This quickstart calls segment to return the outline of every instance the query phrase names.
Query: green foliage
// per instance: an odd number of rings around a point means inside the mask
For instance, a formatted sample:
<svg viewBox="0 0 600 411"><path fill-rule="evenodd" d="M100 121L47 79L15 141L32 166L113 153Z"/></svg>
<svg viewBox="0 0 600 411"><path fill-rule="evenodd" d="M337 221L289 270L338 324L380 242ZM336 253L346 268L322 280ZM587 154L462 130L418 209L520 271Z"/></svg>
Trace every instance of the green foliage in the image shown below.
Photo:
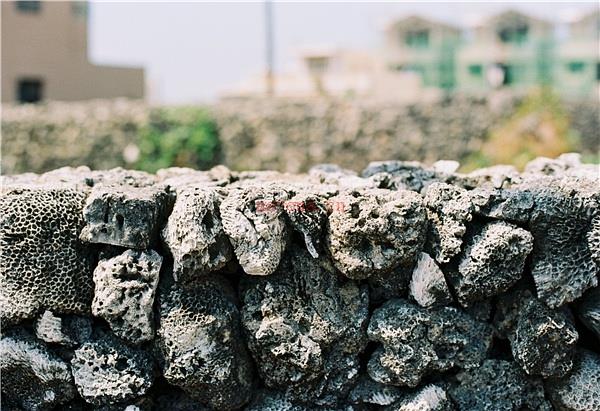
<svg viewBox="0 0 600 411"><path fill-rule="evenodd" d="M479 152L472 154L464 165L463 172L495 164L511 164L521 168L529 161L539 156L554 158L563 153L573 151L578 147L576 134L572 131L569 117L558 96L549 89L543 88L530 93L517 108L512 116L492 129Z"/></svg>
<svg viewBox="0 0 600 411"><path fill-rule="evenodd" d="M205 109L194 107L173 107L171 108L159 108L151 110L149 123L142 127L138 136L138 146L141 152L135 168L150 172L154 172L161 168L174 166L201 169L207 169L219 163L221 158L221 153L216 123Z"/></svg>

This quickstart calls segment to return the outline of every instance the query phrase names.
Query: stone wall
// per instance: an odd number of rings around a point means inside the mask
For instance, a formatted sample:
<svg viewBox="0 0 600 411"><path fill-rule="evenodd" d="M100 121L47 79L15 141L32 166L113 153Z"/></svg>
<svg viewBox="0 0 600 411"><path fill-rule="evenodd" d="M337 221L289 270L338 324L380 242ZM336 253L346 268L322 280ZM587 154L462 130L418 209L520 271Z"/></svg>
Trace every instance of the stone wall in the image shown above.
<svg viewBox="0 0 600 411"><path fill-rule="evenodd" d="M344 100L271 100L225 101L210 108L216 122L223 159L214 158L214 162L223 162L233 169L271 169L290 172L307 171L314 163L334 163L355 170L363 168L372 160L388 159L415 160L430 163L440 158L464 159L479 150L492 126L497 126L513 112L517 99L507 98L499 103L489 100L456 97L442 102L404 106ZM135 167L140 140L140 130L146 126L157 109L134 102L118 100L81 103L51 103L47 105L3 107L2 120L2 168L4 174L27 172L43 172L63 166L87 165L93 168ZM570 115L572 127L580 137L577 149L587 155L600 151L600 128L597 102L566 103L565 107ZM180 158L190 157L183 152Z"/></svg>
<svg viewBox="0 0 600 411"><path fill-rule="evenodd" d="M456 162L441 161L428 168L417 162L372 162L360 175L332 165L315 166L306 174L283 174L276 172L235 172L221 166L205 171L170 167L153 174L127 170L91 171L87 167L58 169L41 175L25 174L2 178L0 225L2 252L0 279L2 407L7 410L236 410L592 410L600 407L600 287L600 199L598 166L581 164L576 153L553 159L538 158L521 173L510 167L495 167L459 175Z"/></svg>

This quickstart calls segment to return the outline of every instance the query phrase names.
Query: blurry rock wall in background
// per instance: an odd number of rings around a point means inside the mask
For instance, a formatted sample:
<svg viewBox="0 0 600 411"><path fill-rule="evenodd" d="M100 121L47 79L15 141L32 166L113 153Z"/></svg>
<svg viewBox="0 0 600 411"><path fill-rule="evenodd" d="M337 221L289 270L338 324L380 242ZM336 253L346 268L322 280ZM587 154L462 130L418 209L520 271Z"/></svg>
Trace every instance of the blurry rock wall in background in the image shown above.
<svg viewBox="0 0 600 411"><path fill-rule="evenodd" d="M119 166L155 172L158 168L184 166L205 169L222 162L233 169L272 169L291 172L305 171L314 164L326 162L357 170L373 160L390 159L415 160L430 163L440 158L457 159L470 169L508 161L522 165L536 156L554 156L567 151L579 151L587 161L597 161L600 147L598 102L589 101L567 102L538 95L524 100L513 96L483 99L456 96L442 101L407 105L398 105L351 99L332 100L328 99L293 100L273 99L224 100L212 106L182 107L148 107L139 102L120 100L100 100L81 103L52 103L36 106L5 106L2 115L2 174L45 171L62 166L88 165L92 170ZM504 144L505 129L511 134L510 153L497 153L495 146ZM500 136L486 146L486 142L495 135ZM553 107L544 106L547 101L553 101Z"/></svg>

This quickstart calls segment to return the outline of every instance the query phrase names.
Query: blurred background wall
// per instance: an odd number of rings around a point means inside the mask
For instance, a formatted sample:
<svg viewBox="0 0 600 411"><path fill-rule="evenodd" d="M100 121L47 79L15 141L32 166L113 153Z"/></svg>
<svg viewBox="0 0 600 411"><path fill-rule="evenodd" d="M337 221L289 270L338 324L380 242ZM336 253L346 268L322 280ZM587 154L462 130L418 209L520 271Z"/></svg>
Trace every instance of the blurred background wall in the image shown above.
<svg viewBox="0 0 600 411"><path fill-rule="evenodd" d="M581 151L586 161L599 161L600 11L597 4L578 4L567 20L547 19L553 10L531 5L542 17L523 12L524 6L402 3L402 16L389 15L376 27L355 25L385 11L382 5L362 3L338 9L338 18L297 27L302 47L278 51L279 38L287 35L279 19L289 18L292 8L299 18L317 10L333 10L337 5L261 3L248 5L121 3L2 1L2 173L39 172L62 166L86 164L96 168L123 166L151 170L172 165L205 168L221 162L235 169L275 169L297 172L324 161L359 169L372 160L398 159L431 162L441 158L461 160L465 169L500 163L523 164L537 155L554 156L569 151ZM157 99L151 78L156 64L151 59L145 68L130 66L140 51L151 50L172 67L169 76L184 79L188 82L171 90L182 98L206 96L205 90L212 89L213 97L199 104L169 105L170 99ZM123 61L98 64L90 45L108 40L103 50L119 52ZM328 40L364 33L379 40L356 47L349 43L326 45ZM488 10L468 25L458 19L452 20L450 10ZM265 53L264 65L220 60L219 55L259 62ZM103 30L98 30L99 18L107 9L113 11ZM143 32L159 10L163 23ZM182 39L170 34L195 21ZM294 64L279 64L283 54ZM130 23L130 30L123 31L123 21ZM444 19L431 18L449 11ZM199 29L206 37L192 36ZM252 49L257 41L266 46ZM302 41L304 37L323 42ZM226 81L218 72L231 76Z"/></svg>

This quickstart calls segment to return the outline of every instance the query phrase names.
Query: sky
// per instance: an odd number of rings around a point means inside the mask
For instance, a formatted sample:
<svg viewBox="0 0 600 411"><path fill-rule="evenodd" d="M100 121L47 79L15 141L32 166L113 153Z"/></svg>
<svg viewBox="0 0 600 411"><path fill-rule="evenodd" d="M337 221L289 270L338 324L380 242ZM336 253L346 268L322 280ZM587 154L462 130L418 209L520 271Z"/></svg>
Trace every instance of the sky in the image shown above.
<svg viewBox="0 0 600 411"><path fill-rule="evenodd" d="M264 2L138 2L99 0L90 3L89 30L89 57L95 64L110 64L126 66L143 66L146 70L147 91L149 102L164 104L179 104L209 102L217 98L221 91L263 71L265 66ZM560 23L599 6L595 3L510 3L502 2L451 3L375 2L277 2L273 3L275 66L276 73L294 70L298 53L303 47L318 46L361 49L375 49L381 46L383 27L396 17L416 14L467 28L481 18L510 8L520 10L533 16Z"/></svg>

